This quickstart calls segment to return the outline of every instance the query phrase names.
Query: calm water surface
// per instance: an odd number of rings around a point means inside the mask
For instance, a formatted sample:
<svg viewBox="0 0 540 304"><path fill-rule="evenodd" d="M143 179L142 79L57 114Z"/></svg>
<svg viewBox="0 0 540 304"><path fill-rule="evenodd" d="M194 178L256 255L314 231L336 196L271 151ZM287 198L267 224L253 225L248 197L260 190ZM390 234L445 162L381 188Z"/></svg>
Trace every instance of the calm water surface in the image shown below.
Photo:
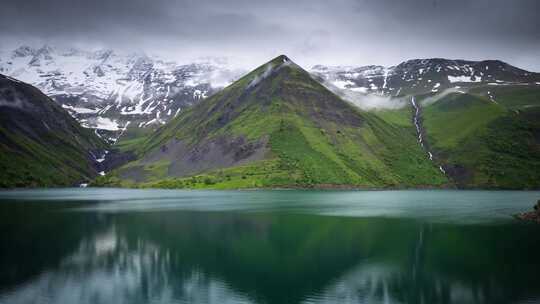
<svg viewBox="0 0 540 304"><path fill-rule="evenodd" d="M190 191L103 189L51 189L51 190L0 191L0 303L112 303L363 303L540 303L540 225L517 222L510 215L529 210L540 196L540 192L510 191Z"/></svg>

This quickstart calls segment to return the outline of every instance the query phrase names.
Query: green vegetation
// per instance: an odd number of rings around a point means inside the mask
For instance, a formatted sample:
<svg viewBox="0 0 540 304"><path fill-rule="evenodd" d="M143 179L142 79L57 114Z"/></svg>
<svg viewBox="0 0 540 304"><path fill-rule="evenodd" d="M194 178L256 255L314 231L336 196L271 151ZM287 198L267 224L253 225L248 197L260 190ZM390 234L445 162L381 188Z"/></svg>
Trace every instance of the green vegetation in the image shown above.
<svg viewBox="0 0 540 304"><path fill-rule="evenodd" d="M145 136L139 136L141 137L136 137L128 139L123 139L118 142L115 146L117 148L121 151L124 152L132 151L136 151L140 145L141 145L145 142L146 138Z"/></svg>
<svg viewBox="0 0 540 304"><path fill-rule="evenodd" d="M484 86L476 88L469 92L472 94L488 97L488 91L497 103L512 110L523 109L540 106L540 88L538 85L534 86L512 85L501 85L497 86Z"/></svg>
<svg viewBox="0 0 540 304"><path fill-rule="evenodd" d="M374 114L388 123L393 125L397 127L402 127L410 129L415 129L412 120L412 114L410 108L403 108L405 109L387 110L377 110L373 111Z"/></svg>
<svg viewBox="0 0 540 304"><path fill-rule="evenodd" d="M466 138L478 132L485 132L488 124L501 116L505 115L506 110L502 107L489 101L489 100L471 95L461 94L451 94L443 98L432 105L425 108L423 112L424 126L427 131L429 136L435 138L437 147L450 149L456 147Z"/></svg>
<svg viewBox="0 0 540 304"><path fill-rule="evenodd" d="M20 98L21 107L3 106L0 112L0 188L68 186L81 182L91 180L97 173L93 165L92 151L105 148L105 144L90 130L82 128L67 112L34 87L20 82L14 82L4 78L0 74L0 97L9 102L15 92Z"/></svg>
<svg viewBox="0 0 540 304"><path fill-rule="evenodd" d="M155 133L142 143L137 142L140 159L121 168L106 178L99 178L95 184L146 187L181 188L214 188L219 189L265 187L356 187L362 188L385 187L440 186L449 183L417 144L415 130L410 121L410 110L406 110L371 113L362 112L330 92L299 67L281 56L260 67L222 91L185 112ZM205 154L219 154L209 161L218 164L192 173L176 171L179 163L184 169L201 157L193 151L215 149ZM233 156L259 152L265 157L246 162L241 159L231 164L226 162L230 157L225 151L232 150ZM243 143L241 148L236 147L236 139ZM264 148L254 148L258 143L264 143ZM168 151L175 148L180 149L173 153ZM254 86L254 79L261 79Z"/></svg>
<svg viewBox="0 0 540 304"><path fill-rule="evenodd" d="M93 181L93 185L104 186L212 189L283 187L327 188L444 187L451 186L489 188L540 188L540 89L533 85L479 85L471 87L467 93L451 93L431 104L422 106L421 119L425 142L436 158L430 161L427 152L418 144L416 130L412 122L413 110L411 106L395 110L362 111L338 97L312 78L308 73L284 56L279 56L240 79L228 87L189 109L151 134L141 129L130 129L116 146L119 151L136 155L137 159ZM44 109L37 117L17 110L5 116L0 127L0 187L72 185L76 182L89 180L97 174L91 163L91 151L105 147L90 131L82 128L64 111L36 89L28 89L29 101ZM417 96L419 103L426 97L434 94ZM441 173L438 165L443 165L446 173Z"/></svg>
<svg viewBox="0 0 540 304"><path fill-rule="evenodd" d="M449 173L457 184L462 187L501 188L519 189L524 188L540 188L540 143L538 139L540 132L540 126L539 121L540 111L539 107L527 107L518 112L505 108L510 105L516 106L519 102L511 102L511 96L506 96L506 104L495 103L486 98L468 94L452 94L425 108L423 112L424 126L428 136L428 141L447 168ZM515 100L519 100L522 95L517 93ZM538 99L535 104L540 104Z"/></svg>
<svg viewBox="0 0 540 304"><path fill-rule="evenodd" d="M38 187L69 186L82 181L91 179L96 173L91 164L90 156L84 148L64 134L49 133L42 136L41 142L17 133L12 133L0 127L0 137L5 138L0 144L0 188L27 187ZM104 147L103 143L96 142L94 147Z"/></svg>

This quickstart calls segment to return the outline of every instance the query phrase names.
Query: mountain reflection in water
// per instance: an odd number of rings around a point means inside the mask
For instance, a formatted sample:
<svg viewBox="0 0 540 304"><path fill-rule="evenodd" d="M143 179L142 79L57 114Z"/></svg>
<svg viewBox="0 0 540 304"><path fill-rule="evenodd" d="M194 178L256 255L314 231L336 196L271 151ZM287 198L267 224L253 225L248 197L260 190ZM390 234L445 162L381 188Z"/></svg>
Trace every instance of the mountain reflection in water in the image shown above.
<svg viewBox="0 0 540 304"><path fill-rule="evenodd" d="M0 206L2 219L0 240L2 244L0 294L0 303L308 303L533 303L540 299L537 275L540 268L540 229L535 226L509 221L476 224L435 222L411 218L347 217L280 211L263 211L257 212L168 210L133 212L103 212L88 210L96 202L29 202L3 202Z"/></svg>

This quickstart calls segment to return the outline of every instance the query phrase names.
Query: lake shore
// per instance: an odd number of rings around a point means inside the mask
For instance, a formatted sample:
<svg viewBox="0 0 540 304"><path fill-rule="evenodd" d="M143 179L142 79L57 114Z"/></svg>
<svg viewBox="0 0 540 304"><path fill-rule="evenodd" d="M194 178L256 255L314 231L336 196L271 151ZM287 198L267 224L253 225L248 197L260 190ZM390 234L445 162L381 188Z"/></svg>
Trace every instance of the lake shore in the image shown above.
<svg viewBox="0 0 540 304"><path fill-rule="evenodd" d="M534 211L530 211L532 212L526 212L518 214L516 216L517 219L525 221L531 221L540 224L540 215L536 212Z"/></svg>
<svg viewBox="0 0 540 304"><path fill-rule="evenodd" d="M526 221L530 221L535 222L540 224L540 199L533 208L535 210L531 211L517 214L515 217L520 220Z"/></svg>

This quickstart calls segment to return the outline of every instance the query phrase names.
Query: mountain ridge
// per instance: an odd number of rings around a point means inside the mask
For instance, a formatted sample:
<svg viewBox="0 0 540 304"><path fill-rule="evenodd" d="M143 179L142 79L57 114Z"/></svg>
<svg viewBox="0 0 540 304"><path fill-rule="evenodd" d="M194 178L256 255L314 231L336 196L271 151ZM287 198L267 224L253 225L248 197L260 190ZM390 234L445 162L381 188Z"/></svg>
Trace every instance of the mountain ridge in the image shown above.
<svg viewBox="0 0 540 304"><path fill-rule="evenodd" d="M381 66L351 67L331 67L317 66L308 72L282 54L242 77L226 88L195 102L146 131L138 131L137 125L127 123L111 134L95 129L95 134L114 143L123 136L118 148L138 156L136 160L112 172L98 182L123 185L182 187L338 187L369 188L392 187L438 187L536 189L540 178L527 169L537 168L540 173L538 111L540 103L540 84L538 74L519 69L497 60L471 61L436 58L410 60L389 69ZM153 65L138 57L129 72L130 77L142 77L151 86ZM55 51L48 46L38 52L25 48L17 49L13 56L29 57L46 60ZM110 154L101 158L106 172L132 158ZM92 56L105 61L115 54L111 51L97 51ZM73 115L74 105L59 103L85 126L83 116ZM95 117L104 125L113 124L98 113L78 113ZM102 106L115 107L119 111L133 111L114 101ZM302 154L311 155L311 164L302 159ZM291 143L296 141L306 146L304 150ZM72 96L74 102L85 103L80 97ZM199 175L191 185L185 181ZM92 70L96 75L107 70ZM68 55L77 56L77 51L73 50ZM418 164L419 169L411 168L411 164ZM404 146L403 158L398 153ZM375 88L367 89L366 82Z"/></svg>
<svg viewBox="0 0 540 304"><path fill-rule="evenodd" d="M224 86L240 72L230 70L223 61L210 59L184 64L136 53L124 54L108 49L93 51L85 51L73 48L67 50L57 49L46 45L36 49L26 46L22 46L12 51L0 56L0 72L29 83L37 87L61 105L85 127L98 129L99 135L113 143L122 135L127 138L131 134L148 133L178 114L182 109L190 106Z"/></svg>
<svg viewBox="0 0 540 304"><path fill-rule="evenodd" d="M416 143L413 128L406 130L392 126L374 115L361 111L328 90L314 79L309 73L282 55L257 68L231 85L183 113L161 128L147 140L139 151L139 160L128 164L98 183L106 184L118 177L114 182L128 181L159 186L193 187L204 182L215 184L219 187L267 187L294 186L317 187L323 185L369 187L389 185L444 184L447 180L426 157ZM208 175L194 180L188 177L200 174Z"/></svg>
<svg viewBox="0 0 540 304"><path fill-rule="evenodd" d="M103 142L91 131L83 128L63 109L36 88L15 79L0 74L0 188L39 186L70 186L89 181L98 175L102 169L102 165L98 160L101 154L106 152L107 145Z"/></svg>
<svg viewBox="0 0 540 304"><path fill-rule="evenodd" d="M213 94L232 81L240 78L245 72L230 65L223 59L212 58L181 64L140 53L122 54L110 49L87 51L74 48L63 49L45 45L39 48L21 46L9 52L0 53L0 72L34 85L60 104L85 127L98 129L98 133L106 140L115 143L121 137L128 140L150 133L185 109ZM361 98L365 95L389 98L430 92L440 93L449 88L466 88L478 85L496 85L525 84L523 76L515 77L508 74L510 70L518 70L537 77L526 83L538 86L540 79L539 74L520 69L498 60L475 61L458 59L431 58L409 60L391 67L373 65L332 67L317 65L308 70L345 99ZM478 64L474 71L486 75L485 82L478 82L476 77L471 78L470 66ZM479 68L487 64L494 71L491 75ZM437 70L439 64L442 73L425 74L428 70L432 72Z"/></svg>
<svg viewBox="0 0 540 304"><path fill-rule="evenodd" d="M392 96L405 96L432 92L437 93L449 88L471 87L477 85L504 85L517 84L540 85L540 73L531 72L518 68L499 60L488 60L474 61L470 60L434 58L426 59L411 59L394 66L388 67L374 65L357 67L350 66L346 67L337 67L317 65L312 68L312 72L326 82L340 90L349 90L362 93L374 93Z"/></svg>

